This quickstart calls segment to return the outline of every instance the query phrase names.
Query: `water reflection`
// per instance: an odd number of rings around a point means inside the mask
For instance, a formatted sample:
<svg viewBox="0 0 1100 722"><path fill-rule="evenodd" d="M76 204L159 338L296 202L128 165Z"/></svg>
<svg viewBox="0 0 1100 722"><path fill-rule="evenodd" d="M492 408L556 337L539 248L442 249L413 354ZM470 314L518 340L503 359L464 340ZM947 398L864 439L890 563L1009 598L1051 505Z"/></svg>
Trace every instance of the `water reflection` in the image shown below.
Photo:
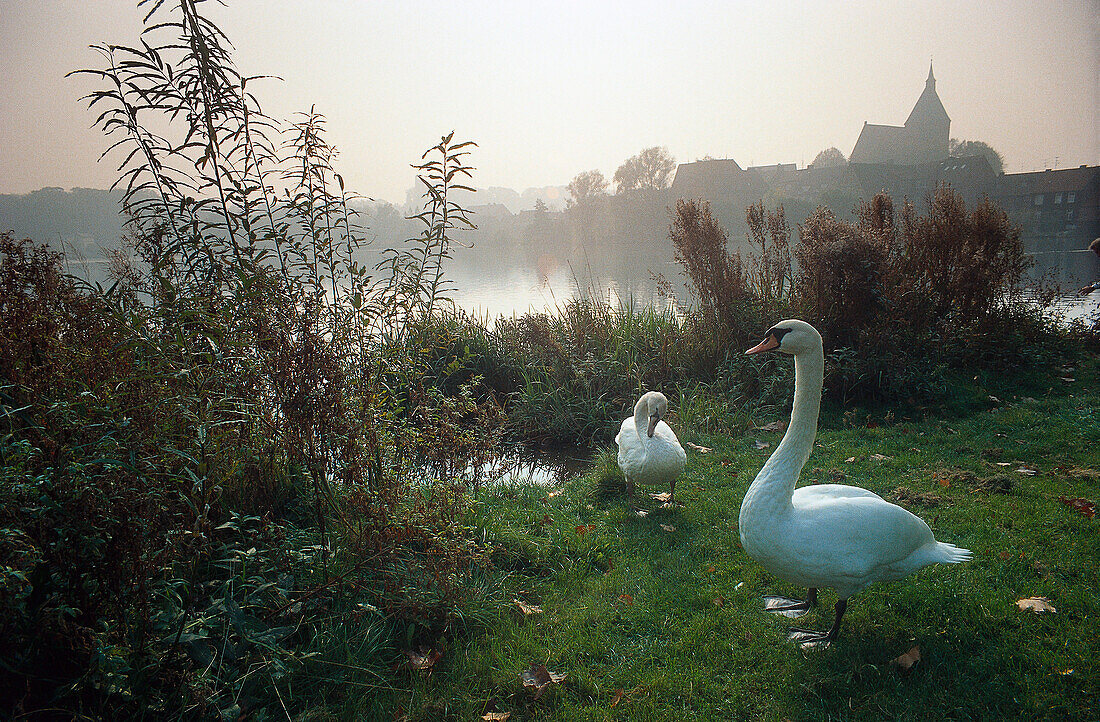
<svg viewBox="0 0 1100 722"><path fill-rule="evenodd" d="M590 458L581 451L534 450L521 446L515 446L502 454L496 459L472 471L471 476L478 485L525 485L554 486L564 484L588 469Z"/></svg>

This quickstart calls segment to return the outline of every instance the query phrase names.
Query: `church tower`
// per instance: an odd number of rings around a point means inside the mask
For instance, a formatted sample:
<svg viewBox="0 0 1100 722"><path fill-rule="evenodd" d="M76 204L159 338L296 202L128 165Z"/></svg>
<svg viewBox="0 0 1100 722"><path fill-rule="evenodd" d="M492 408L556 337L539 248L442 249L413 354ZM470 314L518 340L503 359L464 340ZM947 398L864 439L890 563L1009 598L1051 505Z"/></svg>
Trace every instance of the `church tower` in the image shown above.
<svg viewBox="0 0 1100 722"><path fill-rule="evenodd" d="M865 123L848 161L857 164L920 165L940 162L949 156L950 119L935 89L936 82L931 64L925 88L902 127Z"/></svg>
<svg viewBox="0 0 1100 722"><path fill-rule="evenodd" d="M910 150L912 156L908 163L919 164L941 161L949 156L950 119L935 89L935 80L931 63L925 89L915 105L904 125L907 130L911 144Z"/></svg>

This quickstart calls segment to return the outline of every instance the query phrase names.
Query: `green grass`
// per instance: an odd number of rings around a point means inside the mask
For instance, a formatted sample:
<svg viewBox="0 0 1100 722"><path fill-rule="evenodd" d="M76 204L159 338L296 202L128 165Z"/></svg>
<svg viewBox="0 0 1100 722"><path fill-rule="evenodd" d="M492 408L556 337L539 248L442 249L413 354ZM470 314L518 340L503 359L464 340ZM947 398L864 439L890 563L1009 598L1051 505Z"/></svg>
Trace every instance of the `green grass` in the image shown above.
<svg viewBox="0 0 1100 722"><path fill-rule="evenodd" d="M952 419L886 419L861 413L826 415L801 483L842 479L888 497L897 487L938 497L938 505L906 504L929 523L938 538L974 550L973 562L930 567L903 581L872 586L852 599L838 640L830 649L805 652L783 639L792 621L763 613L762 594L800 595L804 591L778 581L741 551L736 518L744 492L781 435L745 428L732 434L678 428L682 440L712 448L707 454L692 450L677 492L685 506L634 517L619 488L621 478L609 449L596 458L592 471L551 497L547 489L517 487L483 491L471 522L500 546L495 558L513 596L542 607L543 613L524 617L517 608L505 608L484 633L454 641L430 674L413 673L392 706L412 719L476 719L488 711L512 712L511 720L670 720L1095 719L1100 703L1100 606L1097 602L1100 518L1089 519L1058 501L1058 496L1100 498L1100 382L1095 358L1078 369L1076 379L1029 399L1006 400ZM521 684L520 672L539 662L568 677L537 698ZM824 591L821 607L799 623L827 629L835 595ZM1042 615L1018 610L1018 598L1047 596L1058 611ZM1014 484L1008 494L980 490L981 479L1007 475ZM922 660L905 674L890 662L916 645ZM1040 472L1032 478L1014 471L1023 465ZM756 438L772 443L765 451L753 448ZM872 453L893 457L875 462Z"/></svg>

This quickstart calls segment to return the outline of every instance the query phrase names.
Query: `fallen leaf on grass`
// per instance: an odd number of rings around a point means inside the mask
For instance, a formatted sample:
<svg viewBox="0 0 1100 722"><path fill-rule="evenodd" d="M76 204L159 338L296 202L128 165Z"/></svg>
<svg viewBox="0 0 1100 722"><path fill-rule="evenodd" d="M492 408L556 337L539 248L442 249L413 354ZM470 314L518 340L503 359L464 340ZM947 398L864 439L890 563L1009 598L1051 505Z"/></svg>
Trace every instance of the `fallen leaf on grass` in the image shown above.
<svg viewBox="0 0 1100 722"><path fill-rule="evenodd" d="M588 532L594 531L596 528L595 524L591 524L587 525L579 525L575 527L575 531L577 535L582 536Z"/></svg>
<svg viewBox="0 0 1100 722"><path fill-rule="evenodd" d="M893 457L877 453L870 455L869 458L876 461L892 460Z"/></svg>
<svg viewBox="0 0 1100 722"><path fill-rule="evenodd" d="M856 457L852 456L853 457L849 457L844 461L847 463L852 463L856 461Z"/></svg>
<svg viewBox="0 0 1100 722"><path fill-rule="evenodd" d="M1012 558L1013 554L1008 551L1001 551L998 556L1003 560L1007 560Z"/></svg>
<svg viewBox="0 0 1100 722"><path fill-rule="evenodd" d="M709 447L701 446L691 442L685 442L686 446L703 454L710 453L713 449Z"/></svg>
<svg viewBox="0 0 1100 722"><path fill-rule="evenodd" d="M538 606L533 605L529 605L518 599L514 599L513 602L522 612L526 616L534 614L542 613L543 610Z"/></svg>
<svg viewBox="0 0 1100 722"><path fill-rule="evenodd" d="M1020 610L1029 610L1038 613L1051 612L1056 613L1056 608L1050 604L1050 600L1044 597L1031 597L1020 599L1016 603Z"/></svg>
<svg viewBox="0 0 1100 722"><path fill-rule="evenodd" d="M562 490L558 489L560 490L554 490L549 492L548 494L548 498L553 498L562 494ZM511 713L506 713L509 714Z"/></svg>
<svg viewBox="0 0 1100 722"><path fill-rule="evenodd" d="M996 403L1001 403L1001 400L997 397L993 395L989 395L988 398L991 402Z"/></svg>
<svg viewBox="0 0 1100 722"><path fill-rule="evenodd" d="M770 442L765 442L757 438L754 442L755 449L762 450L770 447Z"/></svg>
<svg viewBox="0 0 1100 722"><path fill-rule="evenodd" d="M442 651L437 649L422 649L418 650L408 650L406 653L408 657L407 667L419 670L427 670L433 667L436 662L442 657Z"/></svg>
<svg viewBox="0 0 1100 722"><path fill-rule="evenodd" d="M550 671L544 664L532 665L520 675L523 682L524 687L533 687L536 691L535 699L538 699L550 684L559 684L566 678L567 674L561 674Z"/></svg>
<svg viewBox="0 0 1100 722"><path fill-rule="evenodd" d="M648 516L649 512L643 509L638 509L633 513L640 518L644 518Z"/></svg>
<svg viewBox="0 0 1100 722"><path fill-rule="evenodd" d="M624 689L617 689L615 696L610 704L609 708L614 708L622 700L624 693Z"/></svg>
<svg viewBox="0 0 1100 722"><path fill-rule="evenodd" d="M920 655L919 646L913 646L910 650L894 659L890 662L902 672L907 672L916 664L920 661L921 657Z"/></svg>
<svg viewBox="0 0 1100 722"><path fill-rule="evenodd" d="M1069 383L1075 382L1075 378L1071 377L1067 377L1063 376L1064 377L1060 377L1062 381Z"/></svg>
<svg viewBox="0 0 1100 722"><path fill-rule="evenodd" d="M664 531L670 533L676 530L675 526L661 523L660 526Z"/></svg>
<svg viewBox="0 0 1100 722"><path fill-rule="evenodd" d="M726 600L720 595L715 597L712 601L715 606L720 608L724 606Z"/></svg>
<svg viewBox="0 0 1100 722"><path fill-rule="evenodd" d="M490 722L506 722L511 716L511 712L490 712L481 716L481 719Z"/></svg>
<svg viewBox="0 0 1100 722"><path fill-rule="evenodd" d="M650 493L649 496L653 499L665 503L669 502L672 498L670 492L664 492L660 493Z"/></svg>
<svg viewBox="0 0 1100 722"><path fill-rule="evenodd" d="M634 604L634 599L632 595L625 593L619 595L618 600L629 606Z"/></svg>
<svg viewBox="0 0 1100 722"><path fill-rule="evenodd" d="M1011 466L1013 464L1010 462L996 462L998 466L1005 467Z"/></svg>
<svg viewBox="0 0 1100 722"><path fill-rule="evenodd" d="M1068 498L1060 495L1059 501L1073 509L1079 513L1090 519L1095 518L1095 503L1087 499L1081 498Z"/></svg>
<svg viewBox="0 0 1100 722"><path fill-rule="evenodd" d="M762 426L754 426L754 430L773 432L783 431L786 427L786 421L778 420Z"/></svg>

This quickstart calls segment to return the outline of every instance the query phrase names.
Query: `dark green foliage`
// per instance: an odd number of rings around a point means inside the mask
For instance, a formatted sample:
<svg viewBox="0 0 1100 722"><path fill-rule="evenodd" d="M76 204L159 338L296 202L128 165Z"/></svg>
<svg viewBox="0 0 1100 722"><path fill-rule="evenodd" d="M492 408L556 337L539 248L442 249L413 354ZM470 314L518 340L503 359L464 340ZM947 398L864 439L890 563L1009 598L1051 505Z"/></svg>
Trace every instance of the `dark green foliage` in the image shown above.
<svg viewBox="0 0 1100 722"><path fill-rule="evenodd" d="M325 662L368 670L389 668L398 652L475 625L500 581L486 576L486 553L460 523L470 472L495 448L500 436L499 408L474 394L479 379L430 365L445 342L431 331L446 295L444 270L452 234L468 213L448 196L473 169L462 162L471 145L445 137L416 164L425 188L422 234L388 256L375 280L354 259L362 240L324 133L324 118L313 109L285 127L265 116L228 55L229 42L193 1L149 2L142 47L102 46L107 69L91 71L107 88L87 97L120 156L131 255L119 253L110 290L87 287L61 273L62 259L43 248L0 235L0 564L4 573L0 595L0 715L51 709L61 714L103 717L262 717L287 708L284 697L293 687L297 711L342 693L343 677ZM354 661L325 650L350 629L362 631ZM169 137L157 137L142 124L159 115ZM289 184L284 196L273 190L279 177Z"/></svg>
<svg viewBox="0 0 1100 722"><path fill-rule="evenodd" d="M929 200L927 216L920 216L912 204L905 204L899 218L889 197L881 194L858 208L856 223L839 221L826 209L819 209L800 227L801 243L794 249L798 267L790 302L795 311L821 330L829 356L827 390L840 398L854 397L924 401L942 400L948 370L1018 371L1024 368L1038 368L1060 343L1038 305L1022 299L1024 273L1028 266L1017 232L1000 208L985 200L969 213L960 197L948 187L941 187Z"/></svg>

